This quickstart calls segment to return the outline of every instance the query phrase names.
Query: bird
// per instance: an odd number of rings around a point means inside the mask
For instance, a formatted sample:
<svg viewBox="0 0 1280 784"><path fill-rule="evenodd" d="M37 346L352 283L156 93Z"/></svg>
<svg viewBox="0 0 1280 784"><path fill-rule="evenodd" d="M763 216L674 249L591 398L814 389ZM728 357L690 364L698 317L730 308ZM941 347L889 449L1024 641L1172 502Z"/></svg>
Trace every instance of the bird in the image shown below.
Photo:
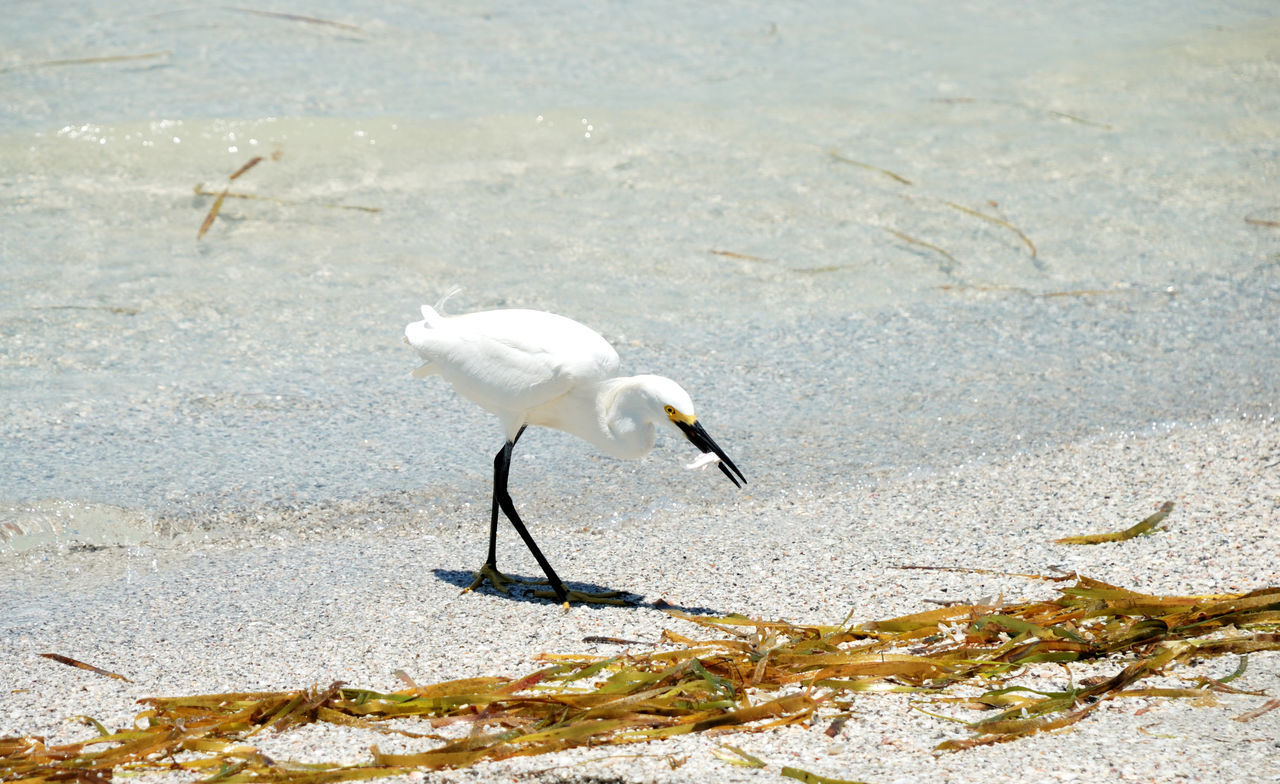
<svg viewBox="0 0 1280 784"><path fill-rule="evenodd" d="M404 339L425 361L411 375L418 378L440 375L459 395L498 417L505 440L494 459L493 489L487 558L465 593L487 582L504 595L517 580L501 573L495 564L499 511L509 520L544 572L550 592L535 591L536 597L555 598L567 608L569 601L626 604L619 591L592 593L570 590L564 585L522 521L507 489L514 447L529 425L566 431L616 459L638 459L651 452L658 427L682 434L702 453L689 468L715 463L737 488L746 483L744 475L698 421L691 397L677 382L659 375L619 376L620 358L608 341L591 328L565 316L532 309L494 309L446 317L439 312L444 300L434 306L421 306L422 319L406 325Z"/></svg>

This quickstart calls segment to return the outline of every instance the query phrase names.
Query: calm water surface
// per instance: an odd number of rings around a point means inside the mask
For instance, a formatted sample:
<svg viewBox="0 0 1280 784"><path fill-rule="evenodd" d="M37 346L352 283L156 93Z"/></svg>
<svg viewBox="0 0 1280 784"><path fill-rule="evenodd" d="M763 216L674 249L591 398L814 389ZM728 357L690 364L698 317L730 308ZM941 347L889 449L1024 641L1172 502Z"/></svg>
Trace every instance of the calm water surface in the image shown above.
<svg viewBox="0 0 1280 784"><path fill-rule="evenodd" d="M752 479L751 493L779 499L1154 425L1273 415L1280 384L1280 201L1280 26L1273 3L1086 3L1015 10L1006 4L730 3L393 4L378 13L351 12L346 4L277 4L267 8L9 2L0 44L0 520L0 549L90 528L101 542L137 541L154 514L185 516L343 501L357 506L406 491L427 503L485 499L497 425L441 385L408 378L416 359L398 339L420 304L462 285L449 309L530 306L574 316L605 333L635 372L665 372L688 386L709 429ZM646 462L625 465L589 454L567 437L546 432L522 441L521 496L561 497L602 485L623 517L729 495L713 477L682 472L689 450L669 437ZM221 189L231 192L204 238L196 233ZM263 160L232 183L227 177L256 156Z"/></svg>

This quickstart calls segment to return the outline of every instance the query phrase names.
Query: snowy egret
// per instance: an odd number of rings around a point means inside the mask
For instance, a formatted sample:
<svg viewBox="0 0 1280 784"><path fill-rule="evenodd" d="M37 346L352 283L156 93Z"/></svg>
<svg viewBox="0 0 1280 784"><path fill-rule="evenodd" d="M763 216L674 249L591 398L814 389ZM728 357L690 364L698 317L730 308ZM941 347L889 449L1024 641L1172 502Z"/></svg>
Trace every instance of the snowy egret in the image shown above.
<svg viewBox="0 0 1280 784"><path fill-rule="evenodd" d="M681 433L704 454L689 467L700 467L714 462L736 486L747 480L697 420L690 395L674 381L657 375L618 376L619 358L612 346L595 331L571 319L546 312L518 309L490 310L449 317L424 304L421 320L407 325L404 338L427 362L412 373L416 378L440 374L458 393L499 417L506 441L495 457L490 533L487 559L467 591L487 580L505 594L513 581L496 568L496 541L499 509L505 514L542 568L556 598L563 604L571 600L622 603L617 592L594 594L567 590L522 522L507 490L513 448L528 425L551 427L578 436L612 457L635 460L649 453L655 441L655 425L669 426Z"/></svg>

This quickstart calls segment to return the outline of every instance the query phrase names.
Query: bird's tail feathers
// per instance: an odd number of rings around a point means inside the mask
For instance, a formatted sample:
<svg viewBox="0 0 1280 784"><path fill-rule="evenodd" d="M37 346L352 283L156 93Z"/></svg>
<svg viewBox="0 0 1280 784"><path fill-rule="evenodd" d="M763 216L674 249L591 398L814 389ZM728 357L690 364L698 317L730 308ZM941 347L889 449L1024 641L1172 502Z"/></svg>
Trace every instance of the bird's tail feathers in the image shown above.
<svg viewBox="0 0 1280 784"><path fill-rule="evenodd" d="M442 310L447 301L462 291L463 287L454 285L447 290L434 305L434 310L438 312Z"/></svg>
<svg viewBox="0 0 1280 784"><path fill-rule="evenodd" d="M410 323L405 330L405 342L418 351L424 359L428 357L427 347L431 342L431 334L433 327L439 324L442 319L436 311L429 306L422 306L423 321ZM410 373L415 378L422 378L437 373L439 369L429 360Z"/></svg>
<svg viewBox="0 0 1280 784"><path fill-rule="evenodd" d="M434 327L438 326L443 317L436 308L428 305L421 305L421 313L423 318L423 322L426 327Z"/></svg>
<svg viewBox="0 0 1280 784"><path fill-rule="evenodd" d="M436 302L434 306L422 305L421 312L426 326L431 327L435 327L439 325L440 320L444 317L442 313L444 306L447 302L451 298L462 291L462 287L458 286L453 286Z"/></svg>
<svg viewBox="0 0 1280 784"><path fill-rule="evenodd" d="M437 302L434 307L427 305L421 305L422 321L409 324L405 331L405 342L419 351L424 357L428 356L427 347L432 343L431 330L442 327L445 318L440 312L447 300L463 289L456 286L449 289ZM413 371L411 375L417 379L438 373L439 369L429 361Z"/></svg>

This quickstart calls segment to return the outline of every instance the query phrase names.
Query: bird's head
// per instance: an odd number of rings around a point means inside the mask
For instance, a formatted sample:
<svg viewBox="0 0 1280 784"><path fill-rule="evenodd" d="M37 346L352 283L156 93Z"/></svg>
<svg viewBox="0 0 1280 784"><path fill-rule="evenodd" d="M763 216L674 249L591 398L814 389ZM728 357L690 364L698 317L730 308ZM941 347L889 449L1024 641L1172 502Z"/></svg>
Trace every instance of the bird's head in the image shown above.
<svg viewBox="0 0 1280 784"><path fill-rule="evenodd" d="M683 434L688 440L704 454L715 454L720 470L739 488L746 480L742 473L722 449L716 444L697 419L692 400L688 393L674 381L660 376L643 377L643 389L653 408L662 412L658 420L664 419ZM701 465L696 461L694 466Z"/></svg>

